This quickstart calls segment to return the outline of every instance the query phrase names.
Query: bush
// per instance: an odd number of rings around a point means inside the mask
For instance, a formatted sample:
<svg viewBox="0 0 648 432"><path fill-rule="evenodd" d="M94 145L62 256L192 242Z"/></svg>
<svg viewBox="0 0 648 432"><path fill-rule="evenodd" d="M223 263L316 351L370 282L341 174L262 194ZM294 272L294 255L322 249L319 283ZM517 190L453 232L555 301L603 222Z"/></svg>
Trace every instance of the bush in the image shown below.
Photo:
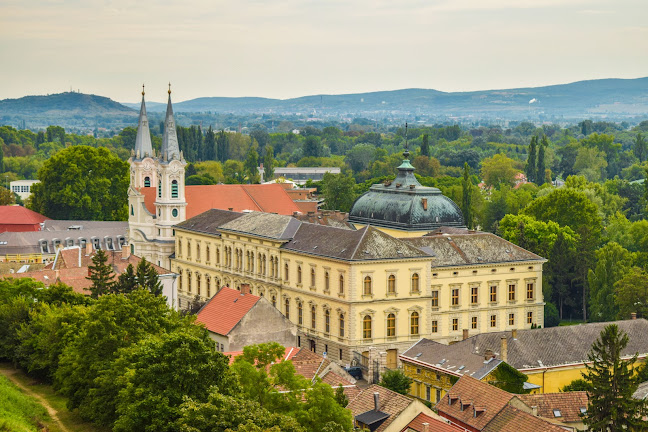
<svg viewBox="0 0 648 432"><path fill-rule="evenodd" d="M553 327L558 326L560 320L558 311L555 305L550 302L546 302L544 309L544 327Z"/></svg>

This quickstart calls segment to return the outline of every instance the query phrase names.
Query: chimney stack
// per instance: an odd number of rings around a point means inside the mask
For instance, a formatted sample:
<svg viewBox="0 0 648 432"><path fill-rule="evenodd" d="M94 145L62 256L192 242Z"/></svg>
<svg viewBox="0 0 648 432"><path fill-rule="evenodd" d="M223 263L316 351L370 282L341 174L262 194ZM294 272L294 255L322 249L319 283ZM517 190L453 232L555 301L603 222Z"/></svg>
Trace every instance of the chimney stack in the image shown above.
<svg viewBox="0 0 648 432"><path fill-rule="evenodd" d="M86 244L86 250L85 252L86 256L90 256L92 254L93 248L92 243L91 241L87 241Z"/></svg>
<svg viewBox="0 0 648 432"><path fill-rule="evenodd" d="M240 288L241 295L250 294L250 285L248 284L241 284Z"/></svg>
<svg viewBox="0 0 648 432"><path fill-rule="evenodd" d="M122 260L128 260L128 259L130 256L130 245L126 245L126 244L122 246L122 251L121 249L122 255Z"/></svg>
<svg viewBox="0 0 648 432"><path fill-rule="evenodd" d="M379 411L379 394L378 392L374 392L374 409L375 411Z"/></svg>
<svg viewBox="0 0 648 432"><path fill-rule="evenodd" d="M512 337L513 339L517 339L517 329L513 329L512 332Z"/></svg>
<svg viewBox="0 0 648 432"><path fill-rule="evenodd" d="M429 423L425 422L423 423L422 424L423 428L423 432L429 432L430 428L429 430Z"/></svg>
<svg viewBox="0 0 648 432"><path fill-rule="evenodd" d="M469 336L469 330L467 329L463 329L463 339L461 340L466 340Z"/></svg>
<svg viewBox="0 0 648 432"><path fill-rule="evenodd" d="M637 318L637 314L636 312L632 312L631 314L631 318L632 320L636 320Z"/></svg>
<svg viewBox="0 0 648 432"><path fill-rule="evenodd" d="M494 354L492 350L490 349L486 349L484 353L484 360L487 361L493 358L494 356Z"/></svg>
<svg viewBox="0 0 648 432"><path fill-rule="evenodd" d="M507 362L507 340L506 336L502 336L501 339L501 343L500 356L502 361Z"/></svg>
<svg viewBox="0 0 648 432"><path fill-rule="evenodd" d="M534 416L538 416L538 406L532 406L531 409L532 409L532 413Z"/></svg>

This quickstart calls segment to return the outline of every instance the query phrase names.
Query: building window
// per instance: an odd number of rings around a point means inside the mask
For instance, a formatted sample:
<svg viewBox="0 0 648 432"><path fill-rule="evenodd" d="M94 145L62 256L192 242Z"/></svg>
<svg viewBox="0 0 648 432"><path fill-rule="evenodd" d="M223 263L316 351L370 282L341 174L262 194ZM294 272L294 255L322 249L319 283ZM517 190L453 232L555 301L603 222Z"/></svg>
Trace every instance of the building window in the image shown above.
<svg viewBox="0 0 648 432"><path fill-rule="evenodd" d="M162 182L158 182L158 198L161 198L162 196Z"/></svg>
<svg viewBox="0 0 648 432"><path fill-rule="evenodd" d="M284 277L285 281L289 281L289 265L286 263L284 266Z"/></svg>
<svg viewBox="0 0 648 432"><path fill-rule="evenodd" d="M433 320L431 323L431 332L433 333L437 333L438 331L438 322L437 320Z"/></svg>
<svg viewBox="0 0 648 432"><path fill-rule="evenodd" d="M454 306L458 306L459 304L459 289L457 288L453 288L451 294L451 305Z"/></svg>
<svg viewBox="0 0 648 432"><path fill-rule="evenodd" d="M172 216L175 217L173 218L178 217L178 210L174 208L172 211Z"/></svg>
<svg viewBox="0 0 648 432"><path fill-rule="evenodd" d="M528 283L527 284L527 299L531 300L534 299L534 283L532 282Z"/></svg>
<svg viewBox="0 0 648 432"><path fill-rule="evenodd" d="M134 209L133 205L130 206L131 212L131 216L134 216Z"/></svg>
<svg viewBox="0 0 648 432"><path fill-rule="evenodd" d="M206 294L207 298L211 298L211 279L210 277L206 277Z"/></svg>
<svg viewBox="0 0 648 432"><path fill-rule="evenodd" d="M192 292L191 281L191 274L189 271L187 274L187 289L188 293L190 293Z"/></svg>
<svg viewBox="0 0 648 432"><path fill-rule="evenodd" d="M431 397L431 387L428 385L426 385L426 400L429 401L430 401Z"/></svg>
<svg viewBox="0 0 648 432"><path fill-rule="evenodd" d="M471 304L475 305L476 304L478 303L478 287L471 287Z"/></svg>
<svg viewBox="0 0 648 432"><path fill-rule="evenodd" d="M509 313L509 317L508 321L510 326L513 326L515 323L515 316L512 312L510 315Z"/></svg>
<svg viewBox="0 0 648 432"><path fill-rule="evenodd" d="M301 325L303 324L303 306L301 302L298 302L298 324Z"/></svg>
<svg viewBox="0 0 648 432"><path fill-rule="evenodd" d="M327 309L325 312L325 333L330 333L330 310Z"/></svg>
<svg viewBox="0 0 648 432"><path fill-rule="evenodd" d="M396 314L390 313L387 318L387 337L391 337L395 336L396 320L395 315Z"/></svg>
<svg viewBox="0 0 648 432"><path fill-rule="evenodd" d="M200 262L201 256L200 244L197 244L196 247L196 261L199 262Z"/></svg>
<svg viewBox="0 0 648 432"><path fill-rule="evenodd" d="M206 262L210 263L210 247L208 244L206 247Z"/></svg>
<svg viewBox="0 0 648 432"><path fill-rule="evenodd" d="M431 306L433 307L437 307L439 306L439 302L438 295L439 294L438 290L433 290L431 294Z"/></svg>
<svg viewBox="0 0 648 432"><path fill-rule="evenodd" d="M396 280L395 275L390 275L388 278L388 293L391 294L395 294L396 292Z"/></svg>
<svg viewBox="0 0 648 432"><path fill-rule="evenodd" d="M492 285L491 287L490 285L490 302L497 302L497 287L496 285Z"/></svg>
<svg viewBox="0 0 648 432"><path fill-rule="evenodd" d="M324 279L325 281L325 291L328 292L329 292L330 288L330 284L329 273L328 271L325 271Z"/></svg>
<svg viewBox="0 0 648 432"><path fill-rule="evenodd" d="M150 177L148 177L148 176L144 178L144 187L149 187L151 186Z"/></svg>
<svg viewBox="0 0 648 432"><path fill-rule="evenodd" d="M290 301L289 299L285 299L285 317L288 319L290 319Z"/></svg>
<svg viewBox="0 0 648 432"><path fill-rule="evenodd" d="M418 273L414 273L412 276L411 281L411 291L415 293L420 292L419 277Z"/></svg>
<svg viewBox="0 0 648 432"><path fill-rule="evenodd" d="M528 324L532 324L533 322L533 312L527 312L527 322Z"/></svg>
<svg viewBox="0 0 648 432"><path fill-rule="evenodd" d="M276 307L276 297L274 294L271 298L272 303L273 307L277 308Z"/></svg>
<svg viewBox="0 0 648 432"><path fill-rule="evenodd" d="M314 329L316 328L316 308L317 307L313 306L311 308L311 328Z"/></svg>
<svg viewBox="0 0 648 432"><path fill-rule="evenodd" d="M365 315L363 319L363 338L366 339L371 339L372 337L372 320L370 316L369 315Z"/></svg>
<svg viewBox="0 0 648 432"><path fill-rule="evenodd" d="M458 323L458 318L454 318L452 321L452 329L453 331L457 331L459 326Z"/></svg>
<svg viewBox="0 0 648 432"><path fill-rule="evenodd" d="M418 335L419 333L419 316L418 312L412 312L411 317L411 323L410 334L413 335Z"/></svg>
<svg viewBox="0 0 648 432"><path fill-rule="evenodd" d="M364 281L363 294L366 295L371 295L372 293L372 280L370 276L365 276Z"/></svg>
<svg viewBox="0 0 648 432"><path fill-rule="evenodd" d="M219 264L220 264L220 250L218 247L216 250L216 262L214 263Z"/></svg>
<svg viewBox="0 0 648 432"><path fill-rule="evenodd" d="M316 280L315 269L313 268L311 268L310 277L311 277L310 286L313 287L315 286L315 278Z"/></svg>
<svg viewBox="0 0 648 432"><path fill-rule="evenodd" d="M201 276L200 274L196 274L196 280L197 294L200 295L201 293Z"/></svg>
<svg viewBox="0 0 648 432"><path fill-rule="evenodd" d="M345 329L345 321L344 314L340 313L339 318L339 337L344 337Z"/></svg>
<svg viewBox="0 0 648 432"><path fill-rule="evenodd" d="M344 293L344 277L345 276L341 275L339 277L339 294L343 295Z"/></svg>
<svg viewBox="0 0 648 432"><path fill-rule="evenodd" d="M301 266L300 264L297 268L297 283L300 284L302 283L302 271Z"/></svg>
<svg viewBox="0 0 648 432"><path fill-rule="evenodd" d="M477 317L475 316L474 315L471 319L471 328L473 329L477 329Z"/></svg>
<svg viewBox="0 0 648 432"><path fill-rule="evenodd" d="M171 198L178 198L178 182L177 180L173 180L171 184Z"/></svg>
<svg viewBox="0 0 648 432"><path fill-rule="evenodd" d="M496 327L497 322L496 321L496 315L491 315L490 318L490 327Z"/></svg>
<svg viewBox="0 0 648 432"><path fill-rule="evenodd" d="M514 284L509 284L508 287L508 300L511 301L515 301L515 295L516 285Z"/></svg>

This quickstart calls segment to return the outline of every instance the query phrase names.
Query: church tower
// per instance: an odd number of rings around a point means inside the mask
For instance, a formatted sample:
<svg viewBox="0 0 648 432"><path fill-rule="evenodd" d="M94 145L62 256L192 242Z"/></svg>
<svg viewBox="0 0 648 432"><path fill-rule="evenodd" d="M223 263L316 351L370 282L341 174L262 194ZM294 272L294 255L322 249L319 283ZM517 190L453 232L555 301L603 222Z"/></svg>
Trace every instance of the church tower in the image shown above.
<svg viewBox="0 0 648 432"><path fill-rule="evenodd" d="M170 268L170 261L169 256L175 251L175 243L173 226L186 220L185 179L185 170L186 162L179 148L171 99L171 90L169 84L167 109L166 113L164 134L161 151L156 165L158 182L155 197L156 219L155 223L157 244L159 249L157 260L158 264L166 268Z"/></svg>

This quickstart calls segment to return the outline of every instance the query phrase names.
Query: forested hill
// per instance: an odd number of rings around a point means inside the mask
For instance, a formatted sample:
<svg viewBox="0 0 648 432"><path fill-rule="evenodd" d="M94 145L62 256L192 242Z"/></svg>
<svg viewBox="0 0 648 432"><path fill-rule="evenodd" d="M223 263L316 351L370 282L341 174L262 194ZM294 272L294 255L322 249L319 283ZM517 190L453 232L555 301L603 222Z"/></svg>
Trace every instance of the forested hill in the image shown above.
<svg viewBox="0 0 648 432"><path fill-rule="evenodd" d="M66 92L42 96L28 96L17 99L10 99L0 100L0 124L15 124L17 120L24 120L31 127L65 124L67 126L86 126L90 123L95 123L100 127L106 124L124 123L125 126L137 121L137 111L121 104L106 97L73 92Z"/></svg>
<svg viewBox="0 0 648 432"><path fill-rule="evenodd" d="M444 92L428 89L410 89L339 95L315 95L283 100L252 97L229 98L223 97L203 97L173 104L176 112L252 113L271 112L279 114L300 113L320 115L348 114L361 115L396 113L426 115L504 117L510 119L530 118L542 114L550 116L581 117L615 115L648 115L648 77L635 79L607 79L584 81L566 84L532 88L524 88L467 92ZM149 111L163 111L166 105L154 103L149 105ZM126 104L136 108L138 104Z"/></svg>

